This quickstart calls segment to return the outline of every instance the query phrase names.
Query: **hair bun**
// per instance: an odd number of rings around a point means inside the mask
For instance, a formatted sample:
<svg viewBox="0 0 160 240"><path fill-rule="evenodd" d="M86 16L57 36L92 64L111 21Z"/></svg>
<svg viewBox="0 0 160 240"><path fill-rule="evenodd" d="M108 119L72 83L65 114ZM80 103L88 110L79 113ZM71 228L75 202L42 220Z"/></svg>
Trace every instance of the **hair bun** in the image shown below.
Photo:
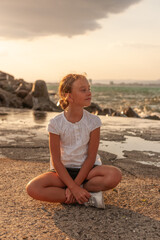
<svg viewBox="0 0 160 240"><path fill-rule="evenodd" d="M60 99L59 102L60 105L63 110L67 108L69 104L68 100L64 99Z"/></svg>

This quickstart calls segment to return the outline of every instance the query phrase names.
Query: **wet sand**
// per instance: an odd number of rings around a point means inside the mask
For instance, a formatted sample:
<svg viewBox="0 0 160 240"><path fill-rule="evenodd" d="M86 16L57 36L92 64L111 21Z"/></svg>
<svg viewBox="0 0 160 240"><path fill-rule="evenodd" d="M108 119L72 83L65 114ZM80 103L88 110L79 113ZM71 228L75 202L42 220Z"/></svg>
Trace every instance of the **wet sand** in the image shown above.
<svg viewBox="0 0 160 240"><path fill-rule="evenodd" d="M104 164L108 164L116 166L122 170L123 176L122 182L114 189L104 193L106 209L102 210L76 205L53 204L37 201L32 199L26 194L25 187L28 181L37 175L47 171L49 167L49 160L48 137L46 130L48 120L58 113L50 113L34 112L30 110L14 110L4 108L0 110L0 164L1 171L0 175L1 203L0 222L1 228L0 235L0 239L59 239L94 240L104 239L108 240L125 239L146 239L151 240L160 239L160 188L159 184L160 176L159 171L160 153L156 147L160 142L160 122L156 121L130 118L108 117L101 116L102 123L101 140L99 153ZM153 149L145 149L145 142L141 149L137 147L141 144L141 140L150 143ZM119 146L119 151L114 151L112 146L115 141L116 150ZM133 143L127 142L129 137ZM129 144L135 146L130 149Z"/></svg>

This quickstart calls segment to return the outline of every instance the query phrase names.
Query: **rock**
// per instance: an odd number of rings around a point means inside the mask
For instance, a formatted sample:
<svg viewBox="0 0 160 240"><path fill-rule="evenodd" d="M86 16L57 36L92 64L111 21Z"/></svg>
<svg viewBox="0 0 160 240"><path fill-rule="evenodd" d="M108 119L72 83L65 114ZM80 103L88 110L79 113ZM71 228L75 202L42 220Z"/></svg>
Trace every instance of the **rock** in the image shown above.
<svg viewBox="0 0 160 240"><path fill-rule="evenodd" d="M45 100L49 100L49 95L48 93L46 84L44 80L36 80L34 84L33 83L32 92L32 96L35 98L45 98Z"/></svg>
<svg viewBox="0 0 160 240"><path fill-rule="evenodd" d="M103 115L113 116L111 115L116 111L111 108L106 108L104 109L103 110Z"/></svg>
<svg viewBox="0 0 160 240"><path fill-rule="evenodd" d="M9 74L5 74L6 78L1 80L0 83L0 106L7 107L23 108L21 107L29 108L33 108L34 110L47 111L60 111L60 109L50 100L45 81L41 80L37 80L32 87L32 83L28 83L26 82L22 79L16 79L12 78ZM4 78L3 73L2 76Z"/></svg>
<svg viewBox="0 0 160 240"><path fill-rule="evenodd" d="M125 116L115 110L111 108L106 108L104 109L103 110L101 115L112 116Z"/></svg>
<svg viewBox="0 0 160 240"><path fill-rule="evenodd" d="M23 107L25 104L23 104L22 99L23 99L28 95L31 90L33 84L25 82L23 79L15 79L9 76L12 76L8 74L5 74L6 78L2 81L0 81L0 106L8 107L12 107L19 108ZM29 108L31 105L32 104L29 104ZM26 107L28 107L27 104L26 105ZM32 105L33 107L33 104Z"/></svg>
<svg viewBox="0 0 160 240"><path fill-rule="evenodd" d="M14 84L12 84L12 81L6 80L2 81L0 81L0 88L6 91L8 91L12 93L14 92Z"/></svg>
<svg viewBox="0 0 160 240"><path fill-rule="evenodd" d="M24 80L22 79L18 87L15 91L16 95L22 98L24 98L28 95L31 90L32 84L24 82Z"/></svg>
<svg viewBox="0 0 160 240"><path fill-rule="evenodd" d="M101 108L100 108L98 104L92 102L90 106L84 108L89 112L95 114L101 115L103 112Z"/></svg>
<svg viewBox="0 0 160 240"><path fill-rule="evenodd" d="M122 117L126 117L126 115L119 113L121 112L114 111L116 112L113 112L111 116L117 116Z"/></svg>
<svg viewBox="0 0 160 240"><path fill-rule="evenodd" d="M14 76L4 72L0 71L0 81L14 80Z"/></svg>
<svg viewBox="0 0 160 240"><path fill-rule="evenodd" d="M49 96L47 89L47 88L46 84L44 80L37 80L33 85L31 95L32 93L33 108L34 110L47 111L58 111L57 105L50 101Z"/></svg>
<svg viewBox="0 0 160 240"><path fill-rule="evenodd" d="M152 115L150 116L146 116L145 119L158 120L160 120L160 118L156 115Z"/></svg>
<svg viewBox="0 0 160 240"><path fill-rule="evenodd" d="M28 108L32 108L33 106L32 93L31 92L23 99L22 103L24 108L25 107Z"/></svg>
<svg viewBox="0 0 160 240"><path fill-rule="evenodd" d="M17 92L17 96L21 98L25 98L28 94L28 91L24 90L20 90Z"/></svg>
<svg viewBox="0 0 160 240"><path fill-rule="evenodd" d="M24 79L7 79L9 80L0 81L0 88L1 88L7 91L12 93L16 93L16 91L24 89L23 90L29 91L27 92L31 91L32 85L31 83L28 83L23 80Z"/></svg>
<svg viewBox="0 0 160 240"><path fill-rule="evenodd" d="M22 103L21 99L14 94L13 94L2 89L0 89L0 107L7 107L20 108L22 107Z"/></svg>
<svg viewBox="0 0 160 240"><path fill-rule="evenodd" d="M129 117L140 118L140 116L130 107L128 108L123 111L126 116Z"/></svg>

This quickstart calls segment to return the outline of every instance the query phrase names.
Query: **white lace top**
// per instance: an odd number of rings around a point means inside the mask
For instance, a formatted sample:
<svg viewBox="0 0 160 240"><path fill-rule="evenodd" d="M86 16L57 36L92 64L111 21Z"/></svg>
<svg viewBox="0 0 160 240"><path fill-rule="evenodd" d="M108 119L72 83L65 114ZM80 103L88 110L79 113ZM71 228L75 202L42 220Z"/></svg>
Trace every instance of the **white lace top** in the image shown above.
<svg viewBox="0 0 160 240"><path fill-rule="evenodd" d="M65 167L77 168L81 168L81 167L87 156L88 146L89 141L90 137L90 133L95 129L101 126L101 121L99 117L90 113L85 110L83 110L83 116L79 122L73 123L69 122L66 118L63 112L51 119L48 125L48 132L54 133L55 134L60 135L61 153L61 160ZM97 154L95 161L96 166L97 165L102 165L99 155ZM54 169L51 159L50 162L50 169Z"/></svg>

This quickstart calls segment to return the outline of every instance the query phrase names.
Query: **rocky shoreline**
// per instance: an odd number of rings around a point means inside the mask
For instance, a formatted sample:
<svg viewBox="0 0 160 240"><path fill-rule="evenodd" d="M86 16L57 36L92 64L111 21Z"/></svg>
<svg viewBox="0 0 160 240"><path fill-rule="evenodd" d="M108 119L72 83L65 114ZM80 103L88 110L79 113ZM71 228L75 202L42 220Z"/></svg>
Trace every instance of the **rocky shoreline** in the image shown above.
<svg viewBox="0 0 160 240"><path fill-rule="evenodd" d="M44 80L38 80L33 83L29 83L25 81L22 79L16 79L15 80L13 76L7 78L5 74L3 78L2 78L0 73L0 107L5 107L18 108L22 109L23 108L31 109L41 111L61 112L62 110L58 105L51 100L50 95L50 94L54 95L53 94L48 92L46 84ZM91 106L90 106L86 108L88 111L99 115L112 116L129 117L140 118L140 116L130 107L127 108L122 111L124 112L119 112L111 108L106 108L102 109L99 105L95 103L91 103ZM160 120L160 117L156 115L150 115L150 116L143 117L147 119Z"/></svg>
<svg viewBox="0 0 160 240"><path fill-rule="evenodd" d="M100 146L99 154L101 157L103 164L114 165L121 169L123 177L121 183L114 189L104 193L106 209L102 210L76 205L55 204L37 201L30 198L27 194L25 188L28 181L49 169L49 158L48 135L46 129L47 123L49 119L57 114L53 112L46 112L23 109L1 108L2 112L8 114L0 116L0 134L1 138L0 145L0 175L1 181L0 186L1 194L0 203L1 207L0 218L1 228L0 235L0 239L22 239L29 240L33 239L38 240L50 239L67 240L103 240L132 239L158 240L160 237L160 207L159 168L151 164L160 159L160 153L152 151L143 151L143 148L137 151L134 145L134 151L124 151L124 157L117 159L117 155L106 151L101 148L101 142L106 140L114 142L116 147L116 143L123 145L127 136L134 136L136 142L139 137L144 139L148 142L152 143L160 141L160 122L151 120L135 118L110 117L100 116L102 122Z"/></svg>

